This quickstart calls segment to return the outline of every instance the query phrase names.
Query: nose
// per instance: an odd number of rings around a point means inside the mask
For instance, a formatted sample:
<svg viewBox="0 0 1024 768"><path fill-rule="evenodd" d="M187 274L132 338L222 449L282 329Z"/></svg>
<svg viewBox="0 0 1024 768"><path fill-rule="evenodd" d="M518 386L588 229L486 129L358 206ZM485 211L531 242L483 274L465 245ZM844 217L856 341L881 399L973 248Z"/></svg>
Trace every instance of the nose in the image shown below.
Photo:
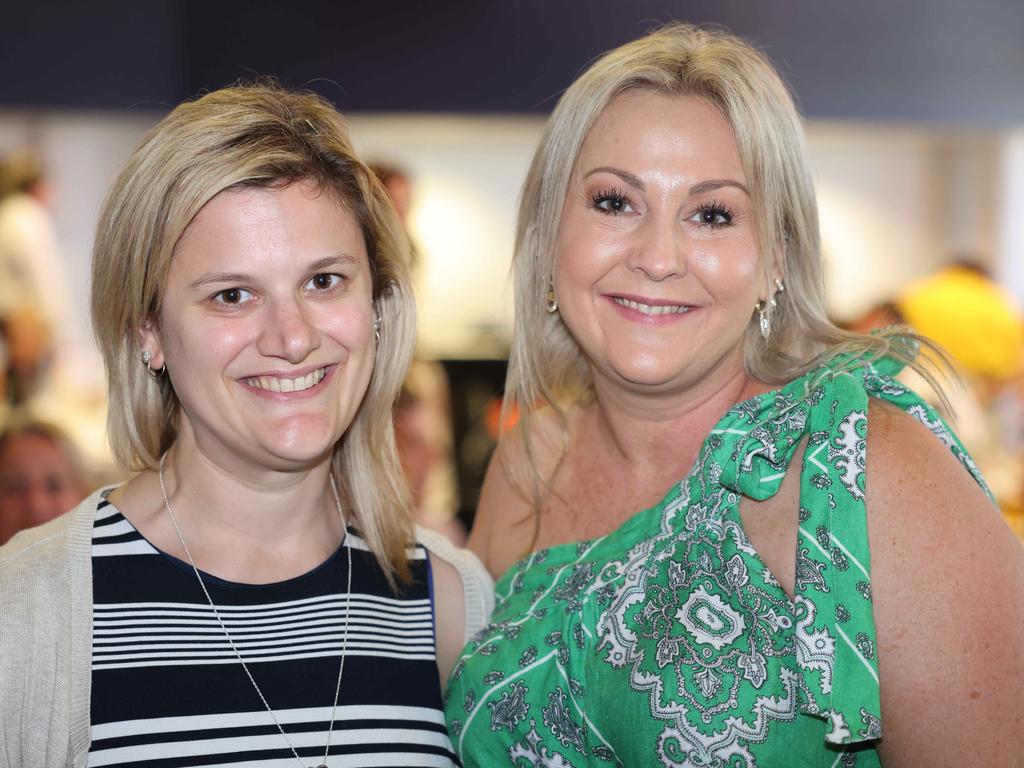
<svg viewBox="0 0 1024 768"><path fill-rule="evenodd" d="M259 352L265 356L281 358L291 363L297 363L306 359L310 353L319 347L319 335L306 307L301 302L294 299L274 301L266 314L258 345Z"/></svg>
<svg viewBox="0 0 1024 768"><path fill-rule="evenodd" d="M654 282L661 282L667 279L684 275L687 271L686 238L685 232L677 220L670 216L651 215L638 227L628 263L631 268L641 273Z"/></svg>

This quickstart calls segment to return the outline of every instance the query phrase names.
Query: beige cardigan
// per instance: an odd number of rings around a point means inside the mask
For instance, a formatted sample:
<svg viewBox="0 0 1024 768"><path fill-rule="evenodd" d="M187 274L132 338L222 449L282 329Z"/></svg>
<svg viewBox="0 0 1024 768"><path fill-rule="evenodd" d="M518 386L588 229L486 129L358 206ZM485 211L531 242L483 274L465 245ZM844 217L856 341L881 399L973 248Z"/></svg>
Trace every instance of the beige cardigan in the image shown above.
<svg viewBox="0 0 1024 768"><path fill-rule="evenodd" d="M85 768L90 742L90 711L92 639L92 529L97 506L108 488L93 493L71 512L47 524L20 533L0 549L0 768ZM458 549L437 533L417 530L417 539L433 553L452 563L461 575L464 590L467 640L485 624L493 607L493 583L481 564L471 553Z"/></svg>

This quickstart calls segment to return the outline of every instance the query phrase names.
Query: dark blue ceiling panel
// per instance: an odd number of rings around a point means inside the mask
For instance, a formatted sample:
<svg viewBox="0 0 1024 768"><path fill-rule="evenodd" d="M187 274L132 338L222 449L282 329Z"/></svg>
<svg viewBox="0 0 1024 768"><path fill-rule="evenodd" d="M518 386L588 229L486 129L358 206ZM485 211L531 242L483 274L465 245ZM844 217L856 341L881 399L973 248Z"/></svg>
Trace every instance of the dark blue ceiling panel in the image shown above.
<svg viewBox="0 0 1024 768"><path fill-rule="evenodd" d="M180 101L187 88L182 63L183 38L180 27L181 7L172 0L148 0L134 3L121 0L91 0L87 2L4 2L0 11L0 105L20 107L127 108L136 105L160 107Z"/></svg>
<svg viewBox="0 0 1024 768"><path fill-rule="evenodd" d="M315 87L344 110L482 112L547 111L574 76L598 54L670 19L720 24L756 42L767 51L792 84L804 111L814 117L917 120L979 124L1024 124L1024 6L1019 0L942 1L755 0L555 0L412 2L209 0L111 0L75 3L50 1L5 8L0 35L0 105L126 108L142 105L166 105L243 77L273 75L288 85Z"/></svg>

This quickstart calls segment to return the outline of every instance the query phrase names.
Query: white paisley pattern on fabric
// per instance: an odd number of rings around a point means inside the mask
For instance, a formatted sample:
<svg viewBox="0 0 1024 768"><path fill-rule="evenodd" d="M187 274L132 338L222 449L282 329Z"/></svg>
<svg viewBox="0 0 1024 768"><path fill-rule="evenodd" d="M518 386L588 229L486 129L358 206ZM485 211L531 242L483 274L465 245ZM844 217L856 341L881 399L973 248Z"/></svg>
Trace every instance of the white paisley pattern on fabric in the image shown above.
<svg viewBox="0 0 1024 768"><path fill-rule="evenodd" d="M981 483L976 467L941 418L914 394L889 377L899 370L889 359L872 364L842 356L781 389L738 404L710 431L692 471L656 507L640 512L609 536L535 552L512 568L497 585L498 603L492 622L468 645L449 682L446 707L452 740L465 766L578 766L601 765L730 768L879 765L873 744L882 734L865 508L865 454L869 396L893 402L927 426ZM741 496L765 500L777 492L800 443L806 439L800 471L800 501L794 600L790 600L747 539L737 510Z"/></svg>

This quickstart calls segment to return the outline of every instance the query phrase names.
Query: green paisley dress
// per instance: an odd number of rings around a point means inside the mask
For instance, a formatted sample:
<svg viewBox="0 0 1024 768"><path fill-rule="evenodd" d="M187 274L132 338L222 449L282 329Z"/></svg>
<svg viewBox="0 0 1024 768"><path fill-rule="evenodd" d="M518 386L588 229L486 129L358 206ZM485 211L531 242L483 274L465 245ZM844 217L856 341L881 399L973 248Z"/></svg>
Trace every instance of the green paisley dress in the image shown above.
<svg viewBox="0 0 1024 768"><path fill-rule="evenodd" d="M464 766L565 768L569 766L839 767L880 765L874 743L882 734L865 505L865 444L869 396L891 402L926 425L985 487L977 469L949 427L921 398L891 378L900 368L888 358L872 363L841 355L782 388L737 404L709 432L691 472L656 505L637 514L605 537L538 550L511 568L496 585L497 605L491 623L468 644L449 681L446 708L451 737ZM804 437L794 600L789 598L750 544L737 511L741 496L762 500L776 493Z"/></svg>

